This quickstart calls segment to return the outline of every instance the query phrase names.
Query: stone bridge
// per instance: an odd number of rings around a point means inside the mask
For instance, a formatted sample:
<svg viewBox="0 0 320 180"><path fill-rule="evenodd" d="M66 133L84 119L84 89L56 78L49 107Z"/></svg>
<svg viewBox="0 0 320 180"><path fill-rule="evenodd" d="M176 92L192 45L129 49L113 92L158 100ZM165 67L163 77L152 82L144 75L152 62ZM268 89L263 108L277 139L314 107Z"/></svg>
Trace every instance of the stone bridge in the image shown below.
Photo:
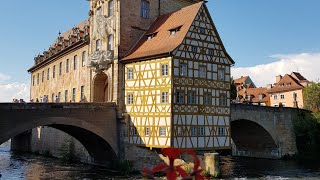
<svg viewBox="0 0 320 180"><path fill-rule="evenodd" d="M26 104L20 103L12 104L14 103L2 103L0 106L0 144L1 144L14 137L24 132L40 126L47 126L52 127L67 133L79 141L87 150L95 164L103 164L117 158L119 151L118 127L116 117L116 109L114 103L60 103L30 103Z"/></svg>
<svg viewBox="0 0 320 180"><path fill-rule="evenodd" d="M296 109L298 108L274 107L256 106L252 105L238 104L233 104L231 107L231 134L233 142L232 153L236 156L241 156L265 158L271 158L275 159L283 157L285 155L292 155L297 153L296 140L294 130L294 122L297 118L299 112L307 110Z"/></svg>
<svg viewBox="0 0 320 180"><path fill-rule="evenodd" d="M0 105L0 144L18 135L23 137L23 133L34 128L42 126L52 127L62 131L72 136L80 142L86 149L96 164L105 164L115 159L119 159L120 145L121 138L120 129L116 116L116 105L112 103L28 103L24 104L20 103L4 103ZM294 121L301 110L300 109L256 106L240 104L233 104L231 107L231 134L233 142L233 155L238 156L242 156L268 158L279 158L287 154L291 155L297 153L295 137L293 126ZM18 138L14 141L27 148L31 145L27 135L26 138Z"/></svg>

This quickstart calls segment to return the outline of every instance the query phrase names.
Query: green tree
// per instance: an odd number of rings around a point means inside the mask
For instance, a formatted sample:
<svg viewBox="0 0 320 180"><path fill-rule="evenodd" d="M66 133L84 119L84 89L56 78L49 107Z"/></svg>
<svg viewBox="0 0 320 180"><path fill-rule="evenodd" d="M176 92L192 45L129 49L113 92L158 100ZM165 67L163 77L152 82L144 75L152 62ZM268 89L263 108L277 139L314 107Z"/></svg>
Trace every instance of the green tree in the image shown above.
<svg viewBox="0 0 320 180"><path fill-rule="evenodd" d="M316 112L320 112L320 83L312 83L312 84L304 88L303 94L304 102L304 107L309 110Z"/></svg>
<svg viewBox="0 0 320 180"><path fill-rule="evenodd" d="M230 93L231 100L235 100L237 96L237 92L235 84L233 78L231 78Z"/></svg>

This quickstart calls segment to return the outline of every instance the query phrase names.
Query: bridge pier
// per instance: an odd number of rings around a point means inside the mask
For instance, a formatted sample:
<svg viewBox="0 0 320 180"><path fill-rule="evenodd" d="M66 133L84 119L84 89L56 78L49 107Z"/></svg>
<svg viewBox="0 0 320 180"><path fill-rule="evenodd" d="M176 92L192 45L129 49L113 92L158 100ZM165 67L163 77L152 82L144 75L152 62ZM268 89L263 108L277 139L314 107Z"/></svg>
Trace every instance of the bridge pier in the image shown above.
<svg viewBox="0 0 320 180"><path fill-rule="evenodd" d="M12 151L29 152L31 151L32 132L31 130L30 130L28 130L16 136L11 139L11 149Z"/></svg>

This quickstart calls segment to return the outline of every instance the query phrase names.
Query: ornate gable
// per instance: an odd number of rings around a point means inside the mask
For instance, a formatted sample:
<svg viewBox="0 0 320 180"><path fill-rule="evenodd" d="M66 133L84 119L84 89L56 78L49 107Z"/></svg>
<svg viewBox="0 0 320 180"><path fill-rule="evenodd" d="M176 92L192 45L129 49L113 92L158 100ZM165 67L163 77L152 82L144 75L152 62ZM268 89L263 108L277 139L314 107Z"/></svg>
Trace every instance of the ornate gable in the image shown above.
<svg viewBox="0 0 320 180"><path fill-rule="evenodd" d="M203 4L196 16L191 26L182 43L174 52L175 56L207 61L215 63L229 65L234 64L234 62L228 54L225 49L220 37L214 24L212 20L205 4Z"/></svg>

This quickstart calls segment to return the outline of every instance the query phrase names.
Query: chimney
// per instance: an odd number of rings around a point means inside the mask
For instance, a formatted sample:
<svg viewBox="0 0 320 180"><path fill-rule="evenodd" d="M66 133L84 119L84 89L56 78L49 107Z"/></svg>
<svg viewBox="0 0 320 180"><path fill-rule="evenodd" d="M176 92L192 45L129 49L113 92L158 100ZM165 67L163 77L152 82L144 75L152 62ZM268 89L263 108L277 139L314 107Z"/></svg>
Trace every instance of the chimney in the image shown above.
<svg viewBox="0 0 320 180"><path fill-rule="evenodd" d="M267 89L271 89L272 88L272 84L267 84L266 87L267 85Z"/></svg>
<svg viewBox="0 0 320 180"><path fill-rule="evenodd" d="M283 78L281 77L283 76L279 75L277 76L276 77L276 83L277 83Z"/></svg>

